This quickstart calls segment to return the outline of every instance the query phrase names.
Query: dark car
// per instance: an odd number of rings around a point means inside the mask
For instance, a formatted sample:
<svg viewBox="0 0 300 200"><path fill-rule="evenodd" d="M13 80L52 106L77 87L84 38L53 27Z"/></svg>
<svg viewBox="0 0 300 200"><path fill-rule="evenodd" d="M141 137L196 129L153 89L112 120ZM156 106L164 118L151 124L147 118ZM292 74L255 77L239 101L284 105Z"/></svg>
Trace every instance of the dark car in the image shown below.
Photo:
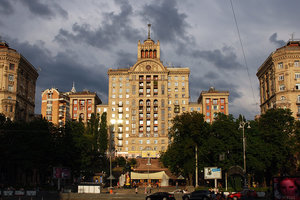
<svg viewBox="0 0 300 200"><path fill-rule="evenodd" d="M253 198L257 197L257 193L253 190L248 189L244 189L241 191L233 194L229 194L227 197L228 200L236 200L243 199L251 197L255 197Z"/></svg>
<svg viewBox="0 0 300 200"><path fill-rule="evenodd" d="M209 200L211 199L211 195L210 191L206 190L198 190L196 191L195 191L191 193L184 194L182 197L183 200Z"/></svg>
<svg viewBox="0 0 300 200"><path fill-rule="evenodd" d="M165 192L157 192L155 193L154 193L150 195L146 196L146 200L175 200L174 194L172 194Z"/></svg>

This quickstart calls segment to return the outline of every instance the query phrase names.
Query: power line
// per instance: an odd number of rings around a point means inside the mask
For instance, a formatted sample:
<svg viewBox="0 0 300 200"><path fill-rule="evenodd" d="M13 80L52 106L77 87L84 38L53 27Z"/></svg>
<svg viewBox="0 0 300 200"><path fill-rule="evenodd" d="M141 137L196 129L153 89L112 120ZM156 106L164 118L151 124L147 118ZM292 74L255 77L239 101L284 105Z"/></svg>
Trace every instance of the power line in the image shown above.
<svg viewBox="0 0 300 200"><path fill-rule="evenodd" d="M239 29L235 13L233 5L232 0L230 0L232 10L235 23L237 30L238 35L241 47L244 60L246 69L247 71L247 73L249 80L252 92L253 99L256 105L258 105L258 102L257 104L256 99L255 97L253 88L252 83L249 72L248 67L248 66L244 50L243 44L241 38Z"/></svg>

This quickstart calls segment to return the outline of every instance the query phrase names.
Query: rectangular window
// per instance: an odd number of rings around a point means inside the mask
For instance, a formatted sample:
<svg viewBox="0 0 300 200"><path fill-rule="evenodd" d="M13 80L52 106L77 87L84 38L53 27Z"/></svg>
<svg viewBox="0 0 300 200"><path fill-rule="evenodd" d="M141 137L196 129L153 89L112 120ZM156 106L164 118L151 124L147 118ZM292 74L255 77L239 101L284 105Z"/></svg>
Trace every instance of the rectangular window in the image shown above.
<svg viewBox="0 0 300 200"><path fill-rule="evenodd" d="M210 99L208 98L206 98L206 102L207 104L210 103Z"/></svg>
<svg viewBox="0 0 300 200"><path fill-rule="evenodd" d="M299 79L300 77L300 73L295 73L295 79Z"/></svg>
<svg viewBox="0 0 300 200"><path fill-rule="evenodd" d="M300 65L299 64L299 60L295 60L294 63L294 67L299 67Z"/></svg>
<svg viewBox="0 0 300 200"><path fill-rule="evenodd" d="M285 89L285 85L280 85L279 90L280 91L284 91ZM296 88L297 90L297 86L296 84ZM300 89L300 88L299 87L299 89Z"/></svg>
<svg viewBox="0 0 300 200"><path fill-rule="evenodd" d="M13 85L8 85L8 91L13 92Z"/></svg>
<svg viewBox="0 0 300 200"><path fill-rule="evenodd" d="M296 90L300 90L300 84L296 84L295 88Z"/></svg>
<svg viewBox="0 0 300 200"><path fill-rule="evenodd" d="M278 69L282 69L283 67L283 63L281 62L282 63L278 63Z"/></svg>
<svg viewBox="0 0 300 200"><path fill-rule="evenodd" d="M9 70L14 70L15 69L15 65L11 63L9 65Z"/></svg>
<svg viewBox="0 0 300 200"><path fill-rule="evenodd" d="M136 93L136 86L134 85L132 85L132 94L135 95Z"/></svg>
<svg viewBox="0 0 300 200"><path fill-rule="evenodd" d="M221 103L223 104L225 101L226 100L222 98L221 100L220 98Z"/></svg>
<svg viewBox="0 0 300 200"><path fill-rule="evenodd" d="M300 100L300 95L299 94L297 99L299 104Z"/></svg>
<svg viewBox="0 0 300 200"><path fill-rule="evenodd" d="M284 80L284 75L279 75L278 80L280 81Z"/></svg>
<svg viewBox="0 0 300 200"><path fill-rule="evenodd" d="M8 80L10 81L14 81L14 75L10 74L8 76Z"/></svg>
<svg viewBox="0 0 300 200"><path fill-rule="evenodd" d="M218 103L218 99L213 99L213 104L217 104Z"/></svg>

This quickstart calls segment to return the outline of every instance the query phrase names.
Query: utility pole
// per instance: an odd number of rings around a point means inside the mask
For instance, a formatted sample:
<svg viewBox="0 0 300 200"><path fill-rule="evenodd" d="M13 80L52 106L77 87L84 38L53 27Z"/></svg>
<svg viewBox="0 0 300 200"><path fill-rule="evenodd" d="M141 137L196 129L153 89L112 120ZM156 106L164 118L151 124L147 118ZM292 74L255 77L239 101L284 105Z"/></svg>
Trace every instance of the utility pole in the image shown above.
<svg viewBox="0 0 300 200"><path fill-rule="evenodd" d="M199 186L198 183L198 154L197 156L198 152L198 149L196 144L195 151L195 158L196 162L195 165L196 163L195 176L195 188Z"/></svg>

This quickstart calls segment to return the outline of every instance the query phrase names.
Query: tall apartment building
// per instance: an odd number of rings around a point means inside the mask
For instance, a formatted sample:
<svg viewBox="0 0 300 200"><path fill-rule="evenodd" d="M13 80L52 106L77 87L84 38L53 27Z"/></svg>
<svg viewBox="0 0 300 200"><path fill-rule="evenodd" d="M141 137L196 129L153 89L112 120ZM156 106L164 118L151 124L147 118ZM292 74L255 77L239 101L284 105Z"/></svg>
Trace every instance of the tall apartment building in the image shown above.
<svg viewBox="0 0 300 200"><path fill-rule="evenodd" d="M29 121L34 118L35 99L35 95L36 81L38 77L38 72L30 62L23 56L14 49L10 48L8 44L4 41L0 41L0 113L2 113L7 117L8 117L12 120L20 120Z"/></svg>
<svg viewBox="0 0 300 200"><path fill-rule="evenodd" d="M270 54L270 55L259 68L257 74L256 74L259 80L260 88L260 101L261 113L265 113L267 109L272 108L288 108L292 111L295 118L299 120L300 118L300 54L300 41L290 40L286 45L278 49Z"/></svg>
<svg viewBox="0 0 300 200"><path fill-rule="evenodd" d="M73 92L69 93L70 103L70 111L71 119L73 120L77 120L81 119L83 123L87 123L90 118L92 113L96 113L96 109L97 105L102 103L102 102L95 92L91 92L86 90L87 91L77 92Z"/></svg>
<svg viewBox="0 0 300 200"><path fill-rule="evenodd" d="M171 120L178 114L192 110L198 111L207 114L206 121L212 123L214 114L219 111L228 114L228 92L219 92L212 89L207 92L202 92L197 103L189 103L189 76L190 72L189 68L173 67L164 66L160 59L160 44L158 40L156 43L150 38L150 26L148 33L148 39L143 42L138 42L137 62L131 68L113 69L108 69L109 83L109 90L108 105L97 106L97 112L101 114L107 109L107 117L108 125L112 126L111 135L118 155L130 157L135 157L139 156L146 157L159 157L160 151L165 151L169 143L168 130L172 125Z"/></svg>
<svg viewBox="0 0 300 200"><path fill-rule="evenodd" d="M66 123L66 121L70 119L70 103L68 93L64 93L59 91L55 88L50 88L52 89L47 89L42 92L42 98L41 111L42 117L44 117L50 122L57 125L62 126Z"/></svg>
<svg viewBox="0 0 300 200"><path fill-rule="evenodd" d="M81 118L82 122L87 123L90 118L92 113L96 113L96 109L102 102L95 92L91 92L86 90L77 93L73 82L73 86L70 92L61 92L55 88L47 89L42 92L42 100L41 111L42 117L44 117L49 121L57 125L62 126L69 120L77 120L77 121Z"/></svg>

